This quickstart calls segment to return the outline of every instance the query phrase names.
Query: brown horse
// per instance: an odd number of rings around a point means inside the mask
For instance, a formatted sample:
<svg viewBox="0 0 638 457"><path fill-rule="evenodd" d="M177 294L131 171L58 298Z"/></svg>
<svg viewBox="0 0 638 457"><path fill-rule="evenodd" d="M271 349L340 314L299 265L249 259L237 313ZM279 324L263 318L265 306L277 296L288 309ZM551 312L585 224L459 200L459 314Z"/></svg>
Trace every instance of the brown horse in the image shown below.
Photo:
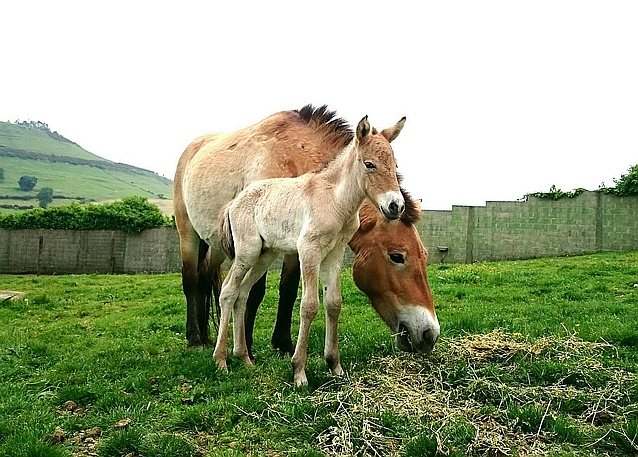
<svg viewBox="0 0 638 457"><path fill-rule="evenodd" d="M355 138L325 169L293 178L273 178L254 182L244 189L224 210L219 231L223 248L228 257L234 260L220 292L221 317L217 342L213 356L219 368L226 369L228 326L232 312L234 331L234 354L243 359L246 364L253 365L246 344L244 318L247 298L252 287L280 253L298 253L302 278L302 292L299 335L292 359L295 386L307 385L306 368L308 338L311 324L317 314L319 306L318 286L320 276L323 284L323 299L326 317L325 356L332 373L343 375L338 348L338 321L342 302L340 286L340 277L345 247L359 227L359 209L366 197L375 204L386 218L392 220L398 219L406 207L399 186L394 155L389 143L398 136L405 122L404 117L394 126L379 132L373 132L366 116L358 124Z"/></svg>
<svg viewBox="0 0 638 457"><path fill-rule="evenodd" d="M174 183L174 208L183 263L182 282L187 304L186 334L189 346L209 345L209 312L213 296L217 303L221 284L221 265L225 257L219 243L218 222L222 208L251 182L272 177L292 177L321 169L352 141L354 133L348 125L325 106L317 108L307 105L301 109L276 113L251 126L229 133L208 134L195 139L186 149L179 160ZM420 213L419 206L404 193L406 208L400 222L384 222L378 210L362 208L361 227L349 244L356 254L353 272L356 284L370 299L374 307L396 335L398 347L405 351L431 352L438 336L439 326L425 272L427 254L414 227ZM273 346L284 352L294 352L290 334L290 320L299 282L299 266L296 254L284 256L280 287L279 311L272 340ZM252 330L256 311L265 293L265 274L254 286L248 298L246 322L246 337L249 350L252 342Z"/></svg>

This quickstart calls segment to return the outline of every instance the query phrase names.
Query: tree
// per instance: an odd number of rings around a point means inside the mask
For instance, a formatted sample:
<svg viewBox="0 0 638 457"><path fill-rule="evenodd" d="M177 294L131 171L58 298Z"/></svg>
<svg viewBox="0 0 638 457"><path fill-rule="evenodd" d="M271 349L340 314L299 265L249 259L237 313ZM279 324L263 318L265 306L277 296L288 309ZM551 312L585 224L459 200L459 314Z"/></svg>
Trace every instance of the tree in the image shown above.
<svg viewBox="0 0 638 457"><path fill-rule="evenodd" d="M630 167L627 174L622 174L618 180L614 179L615 186L615 194L621 196L638 195L638 163L632 167Z"/></svg>
<svg viewBox="0 0 638 457"><path fill-rule="evenodd" d="M21 189L25 191L30 191L34 189L37 183L37 177L31 176L21 176L18 182L20 189Z"/></svg>
<svg viewBox="0 0 638 457"><path fill-rule="evenodd" d="M0 168L0 182L3 182L5 179L5 172L3 168Z"/></svg>
<svg viewBox="0 0 638 457"><path fill-rule="evenodd" d="M38 200L40 208L47 208L48 204L52 202L53 198L53 189L50 187L45 187L40 190L36 196L37 201Z"/></svg>

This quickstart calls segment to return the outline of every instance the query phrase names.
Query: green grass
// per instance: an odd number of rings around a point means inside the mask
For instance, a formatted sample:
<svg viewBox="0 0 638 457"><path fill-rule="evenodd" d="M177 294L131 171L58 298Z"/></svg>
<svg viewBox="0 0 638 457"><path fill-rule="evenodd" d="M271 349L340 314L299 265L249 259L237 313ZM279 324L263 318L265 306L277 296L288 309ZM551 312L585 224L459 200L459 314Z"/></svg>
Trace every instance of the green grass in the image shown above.
<svg viewBox="0 0 638 457"><path fill-rule="evenodd" d="M16 199L0 199L0 205L39 206L35 196L42 187L52 187L54 194L72 198L78 197L90 201L109 201L137 195L151 199L156 198L160 195L168 199L172 198L172 181L152 172L130 167L124 169L100 168L61 162L49 162L27 158L6 156L0 155L0 166L4 171L4 180L0 182L0 196L19 196L28 195L34 197L28 201ZM28 129L22 126L0 122L0 147L33 153L75 158L107 163L112 163L83 149L75 143L58 137L42 130ZM38 181L35 189L30 192L22 191L18 185L18 180L25 175L38 177ZM69 204L72 200L64 199L55 199L51 205ZM13 212L13 210L0 208L1 212Z"/></svg>
<svg viewBox="0 0 638 457"><path fill-rule="evenodd" d="M98 160L103 161L106 160L85 150L75 143L63 139L43 130L33 129L27 129L21 125L17 125L5 122L0 122L0 145L10 149L14 149L33 152L91 160Z"/></svg>
<svg viewBox="0 0 638 457"><path fill-rule="evenodd" d="M20 159L13 157L0 157L0 168L5 169L5 180L0 183L0 195L30 195L35 196L40 188L51 187L56 195L63 195L69 197L82 197L99 201L123 198L129 196L138 195L149 198L155 198L162 193L166 198L170 198L172 194L172 182L150 174L135 174L113 170L103 170L93 167L60 163L51 163ZM35 176L39 179L36 188L30 192L22 191L18 185L19 178L24 175ZM29 204L37 206L35 198L29 202L13 200L9 202L21 205ZM69 200L59 200L65 204L69 204ZM6 203L3 199L0 203Z"/></svg>
<svg viewBox="0 0 638 457"><path fill-rule="evenodd" d="M179 275L0 276L0 288L26 292L24 299L0 302L0 456L98 456L383 455L413 456L516 455L636 455L638 446L638 252L526 261L430 266L428 270L443 334L431 358L396 351L391 334L352 282L350 270L343 270L343 304L339 336L344 378L329 376L323 357L323 319L321 313L313 325L309 343L308 388L294 389L289 358L279 356L268 344L276 307L278 275L272 272L255 328L256 367L250 369L230 355L228 374L218 372L211 358L212 347L199 351L185 349L184 330L185 308Z"/></svg>

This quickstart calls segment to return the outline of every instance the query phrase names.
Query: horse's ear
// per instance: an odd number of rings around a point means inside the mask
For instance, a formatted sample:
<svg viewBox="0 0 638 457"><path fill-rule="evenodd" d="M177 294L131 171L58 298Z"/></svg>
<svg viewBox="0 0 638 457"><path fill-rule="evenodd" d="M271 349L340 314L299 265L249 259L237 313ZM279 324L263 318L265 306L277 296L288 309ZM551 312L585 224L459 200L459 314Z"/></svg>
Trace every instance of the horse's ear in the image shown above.
<svg viewBox="0 0 638 457"><path fill-rule="evenodd" d="M362 118L360 122L358 123L356 131L357 140L360 141L362 140L370 133L371 129L368 119L368 118L367 114L366 116Z"/></svg>
<svg viewBox="0 0 638 457"><path fill-rule="evenodd" d="M406 121L406 117L404 117L400 120L392 127L386 128L380 133L390 142L397 138L403 127Z"/></svg>

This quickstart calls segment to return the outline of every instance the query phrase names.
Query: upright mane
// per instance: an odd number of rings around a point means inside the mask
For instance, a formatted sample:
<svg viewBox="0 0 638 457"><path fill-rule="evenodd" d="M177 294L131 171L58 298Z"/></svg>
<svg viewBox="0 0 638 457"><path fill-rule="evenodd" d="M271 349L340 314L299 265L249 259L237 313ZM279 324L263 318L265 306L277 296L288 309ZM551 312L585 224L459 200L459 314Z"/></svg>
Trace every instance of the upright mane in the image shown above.
<svg viewBox="0 0 638 457"><path fill-rule="evenodd" d="M415 225L420 219L421 215L421 211L420 206L414 199L408 191L404 189L401 185L402 177L400 174L397 174L398 178L399 178L400 190L403 196L405 203L405 209L403 213L400 218L403 223L407 225Z"/></svg>
<svg viewBox="0 0 638 457"><path fill-rule="evenodd" d="M308 104L298 110L293 111L299 115L300 120L312 127L325 136L326 143L331 147L337 149L341 149L348 145L352 140L354 136L354 131L345 119L338 117L336 112L328 109L327 104L316 108L313 104Z"/></svg>

